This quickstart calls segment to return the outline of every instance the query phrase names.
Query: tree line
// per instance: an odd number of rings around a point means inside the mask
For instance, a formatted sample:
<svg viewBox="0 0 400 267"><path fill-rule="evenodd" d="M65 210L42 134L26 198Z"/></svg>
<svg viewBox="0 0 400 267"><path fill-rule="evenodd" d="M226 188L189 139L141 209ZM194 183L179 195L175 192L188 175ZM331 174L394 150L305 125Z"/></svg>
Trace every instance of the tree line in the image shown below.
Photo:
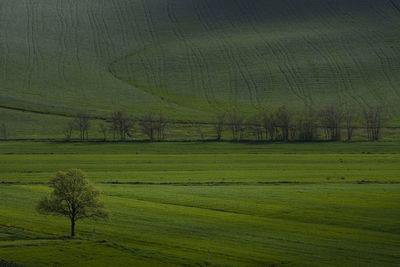
<svg viewBox="0 0 400 267"><path fill-rule="evenodd" d="M383 125L385 121L384 111L381 106L366 108L360 113L348 106L341 108L334 105L328 105L319 109L307 108L301 112L292 112L286 106L282 106L274 110L263 109L246 121L245 116L236 109L229 110L218 115L215 128L217 133L217 139L221 140L223 129L230 129L232 133L232 139L238 141L242 140L244 131L251 131L257 140L272 141L307 141L326 140L335 141L344 140L351 141L354 135L354 130L359 127L365 128L369 141L377 141L381 138ZM345 132L345 138L341 137Z"/></svg>
<svg viewBox="0 0 400 267"><path fill-rule="evenodd" d="M125 140L134 138L134 129L135 125L138 125L142 134L146 135L150 141L160 140L159 141L166 139L166 129L168 122L165 118L162 113L156 115L152 112L149 112L139 119L135 119L122 111L116 111L111 114L110 118L100 123L99 128L99 132L103 135L103 140L107 140L110 133L114 140L125 141ZM85 112L79 112L73 120L69 121L64 130L64 135L66 140L71 140L73 132L78 132L78 136L81 141L89 140L89 131L92 126L91 122L92 118Z"/></svg>
<svg viewBox="0 0 400 267"><path fill-rule="evenodd" d="M275 109L262 109L251 116L247 116L236 107L216 114L215 122L206 124L214 130L215 141L222 141L223 137L229 135L231 141L245 141L245 134L250 135L258 141L279 141L283 142L294 141L308 141L325 140L336 141L343 140L352 141L356 128L363 128L366 132L367 139L371 141L379 141L382 135L382 128L386 120L383 107L379 106L366 108L359 112L349 106L341 108L334 105L328 105L318 109L308 107L301 112L290 111L285 105ZM121 111L114 111L109 118L99 124L98 129L104 140L108 140L110 136L117 141L133 140L139 132L151 141L161 141L167 139L167 127L173 123L166 119L162 113L156 114L151 111L136 119ZM78 133L78 138L82 141L88 140L92 124L91 123L92 118L85 112L79 112L74 119L69 122L64 131L65 140L71 140L73 133ZM198 132L204 141L206 134L203 129L204 124L199 126Z"/></svg>
<svg viewBox="0 0 400 267"><path fill-rule="evenodd" d="M378 141L381 137L382 129L385 119L383 108L381 106L366 108L360 113L348 106L342 109L334 105L328 105L319 109L307 108L301 112L292 112L286 106L282 106L274 110L263 109L246 121L245 116L236 109L229 110L218 115L215 127L217 135L217 139L221 140L223 129L230 129L232 133L232 139L238 141L242 140L244 131L251 131L257 140L272 141L307 141L326 140L335 141L344 140L351 141L354 135L354 130L359 127L365 128L369 141ZM345 138L341 137L345 131Z"/></svg>

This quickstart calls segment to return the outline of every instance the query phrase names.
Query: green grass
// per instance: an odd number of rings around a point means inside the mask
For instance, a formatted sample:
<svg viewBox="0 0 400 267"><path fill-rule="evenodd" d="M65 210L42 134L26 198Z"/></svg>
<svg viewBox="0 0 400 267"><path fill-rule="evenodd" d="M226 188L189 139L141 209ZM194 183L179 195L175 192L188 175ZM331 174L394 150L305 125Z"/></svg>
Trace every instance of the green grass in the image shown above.
<svg viewBox="0 0 400 267"><path fill-rule="evenodd" d="M121 109L138 116L150 110L163 112L167 117L177 120L212 121L216 112L237 106L249 115L264 106L275 107L285 104L294 110L302 110L307 103L317 107L327 104L348 104L360 108L379 104L387 107L391 122L398 122L400 111L398 106L400 79L399 53L400 49L398 37L400 29L399 8L395 1L357 0L318 1L302 0L245 1L179 0L120 0L92 2L86 1L41 0L9 1L0 3L0 106L21 108L51 113L53 120L44 115L15 114L4 110L0 112L0 121L5 123L20 137L60 137L64 121L53 114L73 114L80 110L85 110L94 115L108 116L114 110Z"/></svg>
<svg viewBox="0 0 400 267"><path fill-rule="evenodd" d="M26 266L71 265L120 265L124 266L159 265L222 265L247 266L251 265L364 266L396 266L400 259L400 229L397 222L400 218L398 206L400 199L400 163L399 144L390 142L370 143L272 144L201 143L103 144L21 142L2 142L0 148L0 258ZM103 193L102 198L113 215L110 221L82 221L77 224L78 240L64 239L70 229L66 218L38 215L33 207L41 197L49 193L50 189L46 184L56 171L73 167L81 168ZM93 226L96 230L96 241L91 240Z"/></svg>

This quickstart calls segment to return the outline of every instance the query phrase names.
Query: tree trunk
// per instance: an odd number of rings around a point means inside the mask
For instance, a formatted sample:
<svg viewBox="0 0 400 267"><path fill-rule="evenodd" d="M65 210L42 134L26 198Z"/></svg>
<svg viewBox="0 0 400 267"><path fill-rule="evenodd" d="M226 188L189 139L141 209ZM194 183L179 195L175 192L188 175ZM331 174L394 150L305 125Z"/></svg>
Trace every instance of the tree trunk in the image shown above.
<svg viewBox="0 0 400 267"><path fill-rule="evenodd" d="M73 219L71 219L71 237L74 237L75 235L75 220Z"/></svg>

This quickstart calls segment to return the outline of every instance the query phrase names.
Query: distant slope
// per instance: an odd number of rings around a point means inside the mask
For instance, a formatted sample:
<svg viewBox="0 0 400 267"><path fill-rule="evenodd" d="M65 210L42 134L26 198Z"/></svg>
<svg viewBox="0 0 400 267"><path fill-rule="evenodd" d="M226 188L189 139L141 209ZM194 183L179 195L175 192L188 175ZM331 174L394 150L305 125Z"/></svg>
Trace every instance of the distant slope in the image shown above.
<svg viewBox="0 0 400 267"><path fill-rule="evenodd" d="M87 109L94 114L105 114L120 108L138 115L150 109L165 110L174 119L213 120L215 111L236 105L249 112L264 106L288 105L294 108L301 108L306 104L317 106L332 103L362 106L381 104L388 107L394 120L400 116L400 2L396 0L251 0L80 0L2 0L0 4L0 104L4 106L20 107L52 113L73 113L80 109Z"/></svg>

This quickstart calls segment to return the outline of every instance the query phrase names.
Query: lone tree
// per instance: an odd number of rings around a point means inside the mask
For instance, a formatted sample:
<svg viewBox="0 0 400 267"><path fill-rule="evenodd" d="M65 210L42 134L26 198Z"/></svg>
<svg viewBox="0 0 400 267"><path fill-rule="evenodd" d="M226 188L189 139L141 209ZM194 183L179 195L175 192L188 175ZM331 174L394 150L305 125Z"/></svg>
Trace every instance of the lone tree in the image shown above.
<svg viewBox="0 0 400 267"><path fill-rule="evenodd" d="M71 169L66 172L61 171L57 173L56 177L51 180L51 186L54 190L49 197L42 198L36 208L39 213L44 214L51 214L69 217L71 224L71 237L75 237L75 225L76 221L86 218L94 218L92 219L100 218L107 219L109 215L104 209L104 205L99 199L100 192L90 184L85 175L80 169Z"/></svg>

